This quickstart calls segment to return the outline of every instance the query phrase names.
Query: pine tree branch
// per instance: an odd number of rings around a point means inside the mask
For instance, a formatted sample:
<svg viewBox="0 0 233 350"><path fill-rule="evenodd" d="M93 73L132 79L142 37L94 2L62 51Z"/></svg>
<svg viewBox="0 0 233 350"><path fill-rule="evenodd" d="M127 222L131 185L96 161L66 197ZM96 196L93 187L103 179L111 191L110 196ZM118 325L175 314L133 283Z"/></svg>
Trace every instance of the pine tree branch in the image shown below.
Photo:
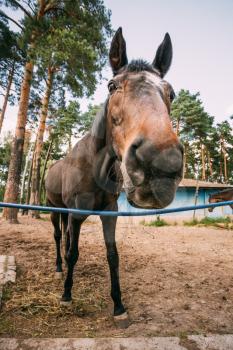
<svg viewBox="0 0 233 350"><path fill-rule="evenodd" d="M29 12L19 3L20 2L16 0L12 0L13 3L15 3L15 5L19 7L29 18L33 19L33 18L30 13L31 12Z"/></svg>
<svg viewBox="0 0 233 350"><path fill-rule="evenodd" d="M36 14L35 7L34 9L31 3L31 1L23 0L22 0L30 9L34 14Z"/></svg>
<svg viewBox="0 0 233 350"><path fill-rule="evenodd" d="M48 3L45 8L44 14L45 13L47 13L51 11L60 11L64 13L68 16L69 16L69 13L63 8L58 6L54 3Z"/></svg>
<svg viewBox="0 0 233 350"><path fill-rule="evenodd" d="M0 11L0 15L4 17L12 22L22 30L24 30L24 28L17 22L13 19L7 15L1 10Z"/></svg>

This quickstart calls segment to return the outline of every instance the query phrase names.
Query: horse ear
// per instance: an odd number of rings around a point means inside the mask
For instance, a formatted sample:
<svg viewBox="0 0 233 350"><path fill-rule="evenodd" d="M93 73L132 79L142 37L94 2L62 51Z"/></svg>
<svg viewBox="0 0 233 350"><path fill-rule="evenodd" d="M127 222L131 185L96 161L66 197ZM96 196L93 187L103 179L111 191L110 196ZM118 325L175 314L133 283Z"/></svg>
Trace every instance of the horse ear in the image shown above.
<svg viewBox="0 0 233 350"><path fill-rule="evenodd" d="M116 74L118 70L127 64L128 62L126 51L126 43L122 34L122 29L123 28L119 27L114 36L112 40L112 41L109 54L109 59L114 75Z"/></svg>
<svg viewBox="0 0 233 350"><path fill-rule="evenodd" d="M154 68L158 70L159 71L162 78L163 78L169 69L172 61L173 50L172 49L172 44L170 36L168 33L166 33L163 41L158 48L156 54L155 58L152 64Z"/></svg>

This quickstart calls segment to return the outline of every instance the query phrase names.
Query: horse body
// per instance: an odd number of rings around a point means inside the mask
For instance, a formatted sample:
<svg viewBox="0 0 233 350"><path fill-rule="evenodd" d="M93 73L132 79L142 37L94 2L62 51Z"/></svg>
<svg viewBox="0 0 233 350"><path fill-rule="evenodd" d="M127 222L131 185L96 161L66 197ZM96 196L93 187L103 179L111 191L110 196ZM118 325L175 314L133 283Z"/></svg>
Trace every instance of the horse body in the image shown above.
<svg viewBox="0 0 233 350"><path fill-rule="evenodd" d="M227 189L222 191L209 195L209 203L216 203L224 201L229 201L233 200L233 189ZM214 207L210 208L208 208L209 212L212 212L214 209ZM231 205L230 206L233 210L233 205Z"/></svg>
<svg viewBox="0 0 233 350"><path fill-rule="evenodd" d="M56 162L50 169L46 178L45 184L46 188L47 199L50 204L57 206L73 207L92 210L104 210L108 204L110 197L117 199L119 192L114 191L114 186L109 184L111 179L102 184L103 189L101 186L101 166L104 162L106 150L105 148L101 149L101 152L98 152L98 140L90 133L77 143L68 155L63 159ZM115 178L113 184L117 184L120 192L120 173L116 171L117 165L114 158L114 172ZM108 185L110 192L105 191ZM106 174L102 175L106 180L107 178ZM109 200L104 200L106 196Z"/></svg>
<svg viewBox="0 0 233 350"><path fill-rule="evenodd" d="M171 101L174 93L170 85L163 78L170 66L172 54L172 48L170 38L167 33L157 51L155 59L152 65L139 60L128 63L127 59L125 42L120 28L116 33L112 42L109 56L114 76L108 85L109 95L102 109L95 119L91 130L83 139L78 142L70 153L63 159L50 168L46 180L47 199L50 205L93 210L117 210L117 201L123 182L127 198L133 206L145 208L160 208L169 204L172 200L179 182L182 176L183 156L182 147L172 128L169 116ZM70 214L62 216L63 225L66 232L66 250L65 257L68 269L62 297L62 303L71 302L71 291L73 283L73 270L79 256L78 243L81 225L87 216ZM114 304L114 316L121 316L126 312L121 300L118 265L119 261L115 239L116 217L106 217L101 217L111 279L111 294ZM59 215L52 213L51 218L54 228L54 233L57 250L57 272L62 273L62 261L60 251L61 230L59 226Z"/></svg>
<svg viewBox="0 0 233 350"><path fill-rule="evenodd" d="M114 158L113 164L113 173L111 178L105 174L101 174L101 165L103 167L107 151L104 146L99 152L100 142L95 136L88 134L76 144L72 151L62 160L55 163L49 170L45 183L48 204L58 207L70 207L94 210L117 210L117 199L119 195L122 182L118 164ZM65 283L65 290L61 300L63 304L71 301L71 290L73 282L72 277L73 268L78 258L78 242L81 225L87 216L61 214L64 231L66 234L66 259L68 266L68 274ZM112 295L114 302L114 315L119 315L125 312L124 306L122 305L118 273L118 255L115 240L115 228L117 218L113 218L101 217L103 227L108 259L112 278ZM56 269L57 276L62 275L62 261L60 249L60 244L62 235L59 223L59 213L51 213L51 220L54 226L54 236L57 250ZM104 180L108 179L108 181L103 181L101 177L104 176ZM92 165L95 164L94 171Z"/></svg>

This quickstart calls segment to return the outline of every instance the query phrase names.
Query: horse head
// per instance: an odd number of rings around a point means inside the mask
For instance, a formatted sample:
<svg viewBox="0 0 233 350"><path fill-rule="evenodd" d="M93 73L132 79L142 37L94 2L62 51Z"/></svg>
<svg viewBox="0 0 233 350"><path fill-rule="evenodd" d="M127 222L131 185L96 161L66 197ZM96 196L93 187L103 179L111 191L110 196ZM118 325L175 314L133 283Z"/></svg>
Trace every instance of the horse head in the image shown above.
<svg viewBox="0 0 233 350"><path fill-rule="evenodd" d="M213 197L213 195L209 195L209 203L217 203L218 201L218 199ZM212 207L208 208L209 213L210 212L213 212L214 208L215 207Z"/></svg>
<svg viewBox="0 0 233 350"><path fill-rule="evenodd" d="M172 86L163 79L169 68L172 60L172 44L169 34L165 35L163 42L159 46L152 64L139 60L134 60L128 64L125 41L122 34L122 30L120 27L112 40L109 57L114 77L108 82L109 96L107 110L107 138L113 149L116 156L121 163L121 170L123 178L124 187L128 200L133 206L145 208L161 208L167 206L173 199L178 185L182 177L183 159L183 148L172 127L170 116L170 106L175 95Z"/></svg>

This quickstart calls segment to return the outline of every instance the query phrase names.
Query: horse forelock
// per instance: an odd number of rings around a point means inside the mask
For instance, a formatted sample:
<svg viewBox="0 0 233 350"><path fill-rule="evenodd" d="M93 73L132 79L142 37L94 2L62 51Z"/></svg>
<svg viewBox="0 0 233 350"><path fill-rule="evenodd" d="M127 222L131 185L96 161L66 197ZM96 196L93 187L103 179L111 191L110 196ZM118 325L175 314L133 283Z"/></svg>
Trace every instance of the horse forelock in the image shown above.
<svg viewBox="0 0 233 350"><path fill-rule="evenodd" d="M173 90L170 84L161 78L159 71L155 69L152 65L145 61L141 59L136 59L138 60L133 60L127 65L123 67L117 72L116 76L116 80L122 81L130 81L130 90L132 98L137 98L143 95L147 95L152 94L153 96L156 89L161 98L165 103L165 95L166 95L165 91L168 86Z"/></svg>
<svg viewBox="0 0 233 350"><path fill-rule="evenodd" d="M118 74L120 74L124 72L134 73L143 72L143 71L157 74L159 77L160 75L159 71L154 68L151 64L144 60L140 59L136 59L134 60L133 60L127 65L121 68L117 73Z"/></svg>

